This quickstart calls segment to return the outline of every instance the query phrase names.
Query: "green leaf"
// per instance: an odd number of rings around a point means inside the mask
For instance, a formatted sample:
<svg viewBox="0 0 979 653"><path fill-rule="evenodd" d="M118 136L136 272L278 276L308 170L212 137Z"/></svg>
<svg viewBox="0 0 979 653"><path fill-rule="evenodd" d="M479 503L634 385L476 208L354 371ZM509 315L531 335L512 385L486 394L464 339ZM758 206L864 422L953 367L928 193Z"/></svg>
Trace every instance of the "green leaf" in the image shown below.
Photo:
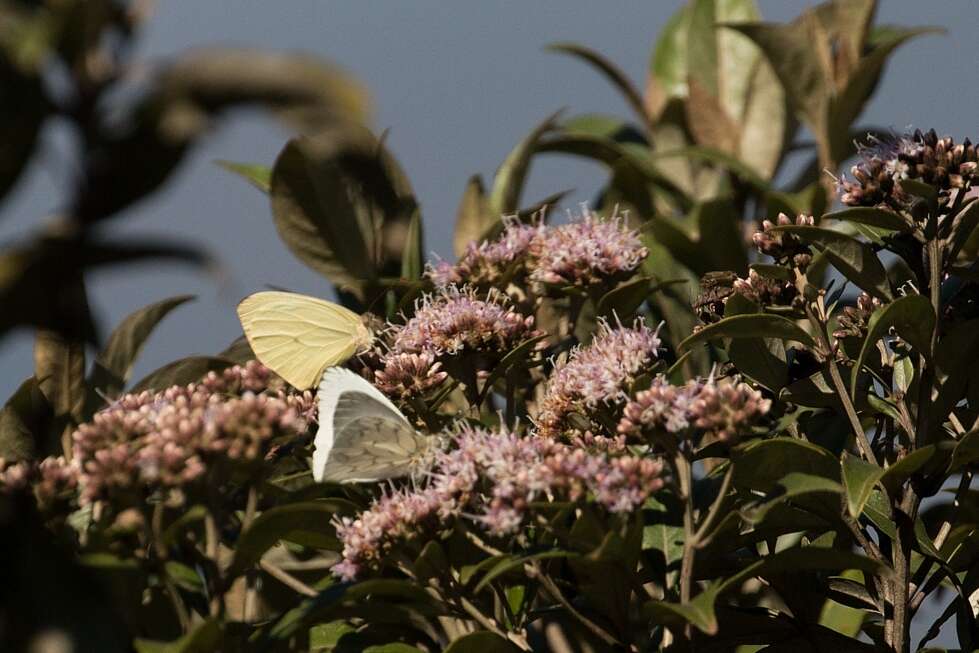
<svg viewBox="0 0 979 653"><path fill-rule="evenodd" d="M233 362L220 358L205 356L193 356L174 361L152 372L138 382L131 388L129 392L137 393L147 390L160 391L175 385L184 385L199 381L210 371L219 371L232 366Z"/></svg>
<svg viewBox="0 0 979 653"><path fill-rule="evenodd" d="M160 321L172 310L195 298L191 295L183 295L166 299L147 306L132 313L122 320L112 333L102 351L96 358L92 372L89 378L89 385L100 390L107 396L114 397L122 390L129 378L134 363L146 341Z"/></svg>
<svg viewBox="0 0 979 653"><path fill-rule="evenodd" d="M869 499L875 485L884 475L884 470L876 465L844 452L841 462L841 474L846 492L847 507L851 516L858 518L863 512L864 507Z"/></svg>
<svg viewBox="0 0 979 653"><path fill-rule="evenodd" d="M239 575L258 562L269 549L281 540L299 543L308 546L326 549L335 549L337 545L335 530L330 521L334 514L355 513L355 506L342 499L326 499L315 501L280 505L265 511L257 517L248 529L242 533L236 546L233 561L227 573L230 578Z"/></svg>
<svg viewBox="0 0 979 653"><path fill-rule="evenodd" d="M790 341L796 341L808 347L813 347L815 343L811 336L794 322L781 316L766 314L747 314L725 318L715 323L706 326L683 341L677 346L677 351L681 353L698 344L721 338L755 338L762 334L768 337L772 337Z"/></svg>
<svg viewBox="0 0 979 653"><path fill-rule="evenodd" d="M496 173L488 201L488 210L494 221L498 221L502 216L514 213L519 207L520 199L530 168L531 160L539 142L545 134L555 128L560 112L550 115L538 125L521 141L510 152Z"/></svg>
<svg viewBox="0 0 979 653"><path fill-rule="evenodd" d="M488 586L495 579L510 571L517 569L522 569L525 563L541 560L546 560L558 558L575 558L579 555L573 552L556 550L558 551L548 551L536 554L525 556L502 556L487 572L480 580L472 591L477 594Z"/></svg>
<svg viewBox="0 0 979 653"><path fill-rule="evenodd" d="M886 301L891 299L892 295L886 270L871 247L867 244L843 233L819 227L786 225L773 228L774 231L786 232L797 236L804 241L817 246L830 262L848 279L864 290L878 298Z"/></svg>
<svg viewBox="0 0 979 653"><path fill-rule="evenodd" d="M798 472L790 472L780 478L775 486L764 499L756 504L745 506L741 511L742 518L750 524L758 525L763 522L767 514L773 509L788 501L806 495L818 493L842 494L844 489L839 483L831 479L811 474Z"/></svg>
<svg viewBox="0 0 979 653"><path fill-rule="evenodd" d="M889 467L881 478L881 482L892 496L896 495L903 483L914 474L939 457L947 459L935 445L928 445L912 451Z"/></svg>
<svg viewBox="0 0 979 653"><path fill-rule="evenodd" d="M979 201L973 201L956 214L954 218L952 230L948 238L948 260L954 262L965 245L971 241L971 237L975 232L977 224L979 224Z"/></svg>
<svg viewBox="0 0 979 653"><path fill-rule="evenodd" d="M464 254L469 243L478 241L500 220L500 216L494 215L490 212L482 179L479 175L473 175L468 181L456 214L455 232L453 238L453 250L457 257Z"/></svg>
<svg viewBox="0 0 979 653"><path fill-rule="evenodd" d="M890 231L905 233L912 230L912 226L901 216L895 212L884 208L868 207L849 207L841 210L824 214L821 220L836 220L876 227Z"/></svg>
<svg viewBox="0 0 979 653"><path fill-rule="evenodd" d="M726 350L730 360L739 372L772 391L778 393L788 382L789 369L786 359L784 343L780 339L770 338L756 338L733 339Z"/></svg>
<svg viewBox="0 0 979 653"><path fill-rule="evenodd" d="M52 331L38 331L35 336L34 353L35 378L38 379L38 386L57 416L79 416L83 405L85 392L85 353L83 344L66 338Z"/></svg>
<svg viewBox="0 0 979 653"><path fill-rule="evenodd" d="M137 653L209 653L221 649L224 636L223 624L216 619L210 619L198 625L190 632L175 641L169 642L162 642L143 639L138 638L134 640L134 646Z"/></svg>
<svg viewBox="0 0 979 653"><path fill-rule="evenodd" d="M735 487L768 493L774 491L786 474L795 472L840 482L840 466L837 457L827 450L812 443L788 437L776 437L764 440L755 440L735 447L731 453L735 471L732 481Z"/></svg>
<svg viewBox="0 0 979 653"><path fill-rule="evenodd" d="M512 643L496 634L488 631L470 633L454 640L448 647L444 649L444 653L467 653L471 652L490 653L516 653L521 650Z"/></svg>
<svg viewBox="0 0 979 653"><path fill-rule="evenodd" d="M602 296L597 303L596 314L608 318L616 315L624 321L628 320L642 304L653 290L654 281L651 277L642 276L623 283Z"/></svg>
<svg viewBox="0 0 979 653"><path fill-rule="evenodd" d="M651 157L652 161L676 158L693 159L716 165L732 173L760 193L768 193L771 189L771 185L754 170L739 159L716 148L702 145L698 145L681 148L655 152Z"/></svg>
<svg viewBox="0 0 979 653"><path fill-rule="evenodd" d="M271 186L272 169L267 166L256 164L238 163L225 160L216 160L215 163L226 170L239 176L261 191L267 194L269 193Z"/></svg>
<svg viewBox="0 0 979 653"><path fill-rule="evenodd" d="M935 327L935 314L929 300L920 295L907 295L875 310L868 323L868 332L851 374L851 397L856 395L858 377L871 352L876 351L876 342L886 336L892 328L917 351L925 356L928 361L932 360L931 341L932 333Z"/></svg>
<svg viewBox="0 0 979 653"><path fill-rule="evenodd" d="M625 100L643 124L649 121L643 97L621 69L598 52L579 44L562 42L548 45L548 50L569 55L581 59L603 74L614 87L621 92Z"/></svg>

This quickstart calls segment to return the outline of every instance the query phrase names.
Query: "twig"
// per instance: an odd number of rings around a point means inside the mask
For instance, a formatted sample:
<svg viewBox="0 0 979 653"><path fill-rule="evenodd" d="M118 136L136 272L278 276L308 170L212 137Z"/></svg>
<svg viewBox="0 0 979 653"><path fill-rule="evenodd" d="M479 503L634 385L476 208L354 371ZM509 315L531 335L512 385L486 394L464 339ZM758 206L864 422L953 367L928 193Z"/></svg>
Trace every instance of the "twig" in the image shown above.
<svg viewBox="0 0 979 653"><path fill-rule="evenodd" d="M318 592L314 589L274 564L262 559L259 563L259 567L264 571L298 593L308 597L314 597L318 596Z"/></svg>
<svg viewBox="0 0 979 653"><path fill-rule="evenodd" d="M694 545L698 548L702 548L705 537L716 521L720 514L720 510L732 482L734 466L730 461L727 470L717 494L704 520L699 527L693 537Z"/></svg>

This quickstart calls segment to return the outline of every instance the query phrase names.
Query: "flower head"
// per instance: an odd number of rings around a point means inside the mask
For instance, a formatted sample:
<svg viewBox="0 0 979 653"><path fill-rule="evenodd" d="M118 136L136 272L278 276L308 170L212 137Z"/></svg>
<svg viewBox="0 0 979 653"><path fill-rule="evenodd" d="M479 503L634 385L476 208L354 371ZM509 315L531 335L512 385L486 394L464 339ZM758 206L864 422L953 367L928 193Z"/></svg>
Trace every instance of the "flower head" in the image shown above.
<svg viewBox="0 0 979 653"><path fill-rule="evenodd" d="M522 438L509 431L492 431L465 426L452 436L453 446L437 455L424 486L388 492L358 517L346 517L335 520L338 536L343 543L342 560L333 567L333 574L350 581L368 569L379 566L392 546L423 536L464 516L495 537L517 532L531 510L533 502L553 499L592 500L610 512L630 512L640 507L649 495L662 487L662 462L654 459L590 453L553 440L533 437Z"/></svg>
<svg viewBox="0 0 979 653"><path fill-rule="evenodd" d="M454 266L443 261L428 267L426 274L438 286L466 283L477 286L491 285L498 283L507 276L519 277L526 275L528 261L527 256L533 243L548 228L537 222L528 224L511 217L504 219L504 229L497 239L468 243L466 250Z"/></svg>
<svg viewBox="0 0 979 653"><path fill-rule="evenodd" d="M679 438L698 439L708 435L717 440L732 441L749 431L770 409L771 401L749 385L738 380L709 378L705 380L695 379L682 386L673 386L661 376L655 379L649 389L640 392L625 407L617 430L623 435L635 437L650 433L669 433Z"/></svg>
<svg viewBox="0 0 979 653"><path fill-rule="evenodd" d="M923 132L917 130L911 134L875 141L872 146L862 148L860 154L861 160L850 169L852 179L843 178L836 183L843 203L852 206L875 206L883 204L902 209L910 199L901 188L901 181L908 179L918 180L938 188L943 199L947 198L950 190L963 188L970 184L979 166L976 148L968 139L957 145L950 137L939 138L934 130Z"/></svg>
<svg viewBox="0 0 979 653"><path fill-rule="evenodd" d="M539 286L572 286L585 287L613 280L634 271L648 254L648 250L643 246L637 231L627 229L620 217L604 220L587 211L582 218L569 223L544 229L532 242L529 247L533 261L529 278Z"/></svg>
<svg viewBox="0 0 979 653"><path fill-rule="evenodd" d="M572 351L567 360L557 365L547 383L534 420L539 434L546 437L556 437L570 429L566 419L574 412L584 413L601 405L611 405L620 402L623 391L627 390L636 377L649 367L656 359L661 342L656 332L639 321L631 328L619 326L613 329L607 322L600 323L597 334L589 346Z"/></svg>
<svg viewBox="0 0 979 653"><path fill-rule="evenodd" d="M373 372L373 384L387 395L403 400L423 396L432 389L438 387L449 376L441 368L441 363L437 361L434 352L424 351L420 353L402 353L390 352L380 358L381 367Z"/></svg>
<svg viewBox="0 0 979 653"><path fill-rule="evenodd" d="M790 262L797 267L804 268L811 262L812 254L811 248L795 235L790 233L774 230L776 226L812 226L815 222L813 217L802 214L798 215L794 220L783 213L779 213L776 223L766 220L762 221L762 230L753 235L752 240L759 251L772 257L780 262Z"/></svg>
<svg viewBox="0 0 979 653"><path fill-rule="evenodd" d="M447 286L430 295L426 295L417 306L413 317L404 326L394 327L391 350L396 353L429 353L436 356L460 354L464 352L477 352L492 353L507 352L536 335L533 317L523 315L512 309L506 295L491 289L485 299L479 298L472 289Z"/></svg>

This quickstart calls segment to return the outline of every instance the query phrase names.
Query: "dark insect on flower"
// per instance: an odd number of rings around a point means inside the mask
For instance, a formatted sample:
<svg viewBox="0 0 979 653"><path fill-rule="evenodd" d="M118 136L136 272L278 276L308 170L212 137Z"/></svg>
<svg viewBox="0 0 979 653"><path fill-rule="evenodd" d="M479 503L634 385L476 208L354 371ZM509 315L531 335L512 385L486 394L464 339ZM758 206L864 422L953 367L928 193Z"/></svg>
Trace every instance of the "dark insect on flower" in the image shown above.
<svg viewBox="0 0 979 653"><path fill-rule="evenodd" d="M796 286L790 282L763 276L753 269L751 269L747 278L737 278L733 284L733 291L762 306L790 306L798 293Z"/></svg>
<svg viewBox="0 0 979 653"><path fill-rule="evenodd" d="M700 280L700 292L692 305L700 320L708 324L718 321L723 317L725 301L734 291L734 284L738 277L733 271L715 271L706 273Z"/></svg>

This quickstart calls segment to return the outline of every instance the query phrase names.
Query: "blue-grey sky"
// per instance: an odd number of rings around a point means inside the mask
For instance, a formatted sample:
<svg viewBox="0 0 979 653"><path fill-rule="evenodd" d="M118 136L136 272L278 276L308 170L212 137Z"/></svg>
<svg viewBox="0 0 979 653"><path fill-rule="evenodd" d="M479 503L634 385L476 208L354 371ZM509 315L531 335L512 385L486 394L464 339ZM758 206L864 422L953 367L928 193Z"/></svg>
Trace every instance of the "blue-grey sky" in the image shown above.
<svg viewBox="0 0 979 653"><path fill-rule="evenodd" d="M488 177L518 139L557 107L629 115L619 96L598 75L577 61L542 50L552 41L574 40L604 52L642 85L652 44L669 15L681 4L676 0L604 3L579 0L543 3L519 1L475 2L290 0L286 2L165 0L146 29L138 54L148 59L169 56L196 45L240 45L311 52L343 65L372 90L377 128L390 128L388 143L409 174L423 208L428 249L449 258L455 209L467 178L478 171ZM159 234L196 240L210 249L225 266L221 279L170 266L125 268L90 275L90 287L103 324L109 326L140 306L174 294L196 293L199 301L179 309L160 326L135 368L136 377L185 354L217 352L240 333L233 307L241 297L270 283L315 295L330 295L326 283L292 257L276 237L265 196L211 163L217 158L270 164L289 134L254 112L229 121L198 148L165 189L116 220L112 227L130 234ZM959 139L975 135L978 7L973 0L930 2L884 0L879 16L881 22L911 25L932 24L947 28L947 35L918 38L899 50L862 122L897 129L932 126ZM27 175L0 212L0 242L27 232L39 219L59 208L73 167L64 138L51 131ZM600 168L566 158L547 158L535 164L527 197L533 200L563 189L576 188L572 201L588 200L604 179ZM7 396L31 371L31 336L23 331L0 341L0 396ZM787 20L812 3L798 0L761 0L762 13L769 20Z"/></svg>

